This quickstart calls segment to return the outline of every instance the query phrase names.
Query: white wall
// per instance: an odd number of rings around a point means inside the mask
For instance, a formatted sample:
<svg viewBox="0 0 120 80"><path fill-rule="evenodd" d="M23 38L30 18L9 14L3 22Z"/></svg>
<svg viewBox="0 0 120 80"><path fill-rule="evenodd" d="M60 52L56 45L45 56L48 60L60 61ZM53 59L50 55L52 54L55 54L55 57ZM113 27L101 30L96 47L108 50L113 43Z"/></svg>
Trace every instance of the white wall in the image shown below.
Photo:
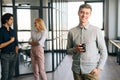
<svg viewBox="0 0 120 80"><path fill-rule="evenodd" d="M118 8L117 7L118 11L118 20L117 18L118 22L118 26L117 28L118 32L117 30L117 36L120 37L120 0L118 0L118 4L117 2Z"/></svg>
<svg viewBox="0 0 120 80"><path fill-rule="evenodd" d="M120 5L119 2L120 4L120 0L105 0L105 9L104 13L105 17L104 18L105 36L108 48L109 53L113 52L112 51L112 46L110 42L108 41L111 39L116 39L120 34L120 26L119 28L120 24L119 22L120 20L120 13L119 15L120 11L120 7L119 9Z"/></svg>

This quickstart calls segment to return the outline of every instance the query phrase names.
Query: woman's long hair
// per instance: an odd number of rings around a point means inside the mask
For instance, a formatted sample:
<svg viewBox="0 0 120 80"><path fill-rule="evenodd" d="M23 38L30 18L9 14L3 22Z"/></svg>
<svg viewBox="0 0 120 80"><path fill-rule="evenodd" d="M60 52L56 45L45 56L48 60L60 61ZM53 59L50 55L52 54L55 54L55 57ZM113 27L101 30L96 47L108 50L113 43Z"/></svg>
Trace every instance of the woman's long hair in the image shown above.
<svg viewBox="0 0 120 80"><path fill-rule="evenodd" d="M41 31L42 30L46 30L46 27L44 22L43 19L39 18L36 18L35 20L39 25L39 30Z"/></svg>

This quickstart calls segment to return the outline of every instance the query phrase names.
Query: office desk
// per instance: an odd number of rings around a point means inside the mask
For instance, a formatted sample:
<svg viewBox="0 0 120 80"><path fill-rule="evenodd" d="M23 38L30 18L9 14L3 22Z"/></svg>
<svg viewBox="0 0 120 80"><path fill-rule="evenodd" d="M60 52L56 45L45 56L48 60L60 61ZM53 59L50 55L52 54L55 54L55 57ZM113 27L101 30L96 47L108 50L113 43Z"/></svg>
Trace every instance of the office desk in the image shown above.
<svg viewBox="0 0 120 80"><path fill-rule="evenodd" d="M25 66L26 65L29 66L31 62L30 53L31 46L27 43L23 43L19 45L19 54L20 60L19 58L21 64L23 61Z"/></svg>
<svg viewBox="0 0 120 80"><path fill-rule="evenodd" d="M118 62L120 66L120 40L110 40L110 42L113 46L112 47L112 53L113 51L113 47L116 47L115 52L117 55L116 54L117 58L117 64Z"/></svg>

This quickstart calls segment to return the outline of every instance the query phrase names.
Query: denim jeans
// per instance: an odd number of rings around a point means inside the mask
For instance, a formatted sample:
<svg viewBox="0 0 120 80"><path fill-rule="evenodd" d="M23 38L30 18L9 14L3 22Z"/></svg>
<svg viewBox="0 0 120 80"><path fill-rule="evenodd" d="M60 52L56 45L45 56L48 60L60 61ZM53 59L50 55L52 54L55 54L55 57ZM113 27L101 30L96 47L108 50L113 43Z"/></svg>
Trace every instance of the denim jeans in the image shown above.
<svg viewBox="0 0 120 80"><path fill-rule="evenodd" d="M2 69L1 74L2 75L1 80L12 80L14 72L17 59L17 57L16 53L12 54L7 54L1 53L1 71Z"/></svg>

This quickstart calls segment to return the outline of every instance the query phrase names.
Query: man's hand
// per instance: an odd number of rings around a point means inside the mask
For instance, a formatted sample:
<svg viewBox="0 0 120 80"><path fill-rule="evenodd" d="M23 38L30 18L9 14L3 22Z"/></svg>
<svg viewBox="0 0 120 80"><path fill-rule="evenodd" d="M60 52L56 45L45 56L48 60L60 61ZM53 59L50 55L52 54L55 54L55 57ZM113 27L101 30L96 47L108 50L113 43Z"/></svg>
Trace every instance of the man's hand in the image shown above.
<svg viewBox="0 0 120 80"><path fill-rule="evenodd" d="M82 46L82 44L78 44L75 48L75 51L78 52L82 53L85 52L85 51Z"/></svg>
<svg viewBox="0 0 120 80"><path fill-rule="evenodd" d="M14 42L15 40L15 38L13 37L10 38L10 43Z"/></svg>
<svg viewBox="0 0 120 80"><path fill-rule="evenodd" d="M0 48L3 48L7 46L16 40L15 39L14 37L11 37L9 41L5 42L0 44Z"/></svg>
<svg viewBox="0 0 120 80"><path fill-rule="evenodd" d="M96 68L94 69L89 73L93 75L96 74L98 74L96 75L100 74L101 69Z"/></svg>
<svg viewBox="0 0 120 80"><path fill-rule="evenodd" d="M17 45L15 49L16 53L17 55L18 53L18 51L19 47Z"/></svg>

